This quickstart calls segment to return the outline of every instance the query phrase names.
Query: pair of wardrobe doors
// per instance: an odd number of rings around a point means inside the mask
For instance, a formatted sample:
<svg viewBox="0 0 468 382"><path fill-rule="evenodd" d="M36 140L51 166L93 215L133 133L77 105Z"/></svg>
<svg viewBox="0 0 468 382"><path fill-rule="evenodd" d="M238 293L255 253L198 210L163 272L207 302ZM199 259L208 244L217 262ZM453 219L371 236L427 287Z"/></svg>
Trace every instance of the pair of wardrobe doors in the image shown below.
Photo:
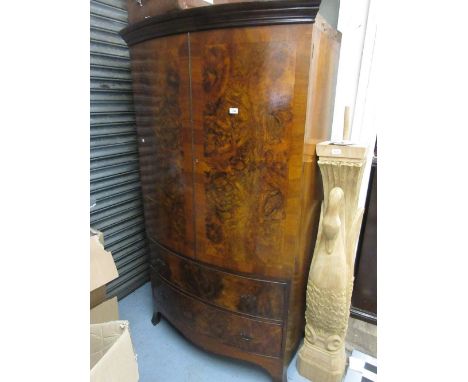
<svg viewBox="0 0 468 382"><path fill-rule="evenodd" d="M176 252L200 261L238 272L274 278L284 278L292 274L299 224L303 145L311 51L312 25L302 24L222 29L160 37L131 46L133 86L139 145L141 175L148 237Z"/></svg>

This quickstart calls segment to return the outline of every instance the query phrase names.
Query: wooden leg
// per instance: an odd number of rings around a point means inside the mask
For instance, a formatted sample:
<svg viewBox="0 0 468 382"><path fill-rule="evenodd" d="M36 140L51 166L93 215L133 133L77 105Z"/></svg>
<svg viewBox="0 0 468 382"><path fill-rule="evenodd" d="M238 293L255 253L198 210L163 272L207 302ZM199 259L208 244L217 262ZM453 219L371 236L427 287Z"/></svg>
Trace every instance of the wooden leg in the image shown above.
<svg viewBox="0 0 468 382"><path fill-rule="evenodd" d="M269 370L270 376L271 374L272 380L274 382L286 382L288 381L287 376L287 366L284 366L279 369L275 370Z"/></svg>
<svg viewBox="0 0 468 382"><path fill-rule="evenodd" d="M159 312L154 312L154 313L151 320L152 323L155 327L160 321L161 317L161 313Z"/></svg>

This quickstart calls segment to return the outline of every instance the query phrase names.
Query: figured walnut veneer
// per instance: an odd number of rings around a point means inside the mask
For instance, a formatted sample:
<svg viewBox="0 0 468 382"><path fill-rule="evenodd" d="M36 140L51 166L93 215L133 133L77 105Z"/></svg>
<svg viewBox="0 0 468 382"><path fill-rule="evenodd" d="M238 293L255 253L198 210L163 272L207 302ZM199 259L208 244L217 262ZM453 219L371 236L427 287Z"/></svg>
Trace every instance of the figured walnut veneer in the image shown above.
<svg viewBox="0 0 468 382"><path fill-rule="evenodd" d="M329 138L331 124L322 117L324 105L330 106L329 88L335 83L329 73L336 69L336 62L322 59L336 52L327 41L339 42L324 34L315 42L322 28L316 29L313 19L308 23L199 30L130 43L133 82L146 226L151 248L151 275L155 305L154 323L158 322L161 313L190 340L207 350L256 363L268 370L275 380L283 380L287 366L303 334L307 272L316 235L322 195L314 144ZM311 95L322 91L329 98L312 101ZM229 114L229 108L238 108L238 114ZM212 6L210 12L219 7L226 13L226 6ZM150 23L146 20L141 27L147 31ZM276 6L286 7L289 2L280 1ZM192 11L179 11L182 18ZM255 10L255 3L249 3L250 11ZM131 34L141 28L134 25Z"/></svg>

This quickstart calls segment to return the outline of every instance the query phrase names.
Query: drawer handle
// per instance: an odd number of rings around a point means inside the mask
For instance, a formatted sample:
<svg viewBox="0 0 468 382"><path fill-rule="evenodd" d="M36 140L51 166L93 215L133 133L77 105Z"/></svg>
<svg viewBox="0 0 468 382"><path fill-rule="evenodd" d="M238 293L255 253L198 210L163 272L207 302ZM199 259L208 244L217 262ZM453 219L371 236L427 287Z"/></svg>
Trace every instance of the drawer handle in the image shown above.
<svg viewBox="0 0 468 382"><path fill-rule="evenodd" d="M253 338L243 333L241 333L240 336L243 341L250 342L252 339L253 341Z"/></svg>

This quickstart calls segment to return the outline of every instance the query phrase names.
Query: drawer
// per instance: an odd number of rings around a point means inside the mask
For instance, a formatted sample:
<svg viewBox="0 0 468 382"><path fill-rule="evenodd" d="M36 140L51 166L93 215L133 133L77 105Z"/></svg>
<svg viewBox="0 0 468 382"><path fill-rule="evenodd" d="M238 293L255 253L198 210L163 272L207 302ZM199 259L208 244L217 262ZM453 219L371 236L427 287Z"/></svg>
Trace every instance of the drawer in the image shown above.
<svg viewBox="0 0 468 382"><path fill-rule="evenodd" d="M168 282L185 292L217 306L236 312L256 317L282 321L284 312L287 292L287 284L283 283L256 279L233 274L204 265L194 260L190 260L174 253L156 243L151 242L151 254L152 271Z"/></svg>
<svg viewBox="0 0 468 382"><path fill-rule="evenodd" d="M153 285L153 294L155 301L155 305L160 312L178 329L187 337L195 342L202 336L210 337L223 344L246 352L273 357L279 357L281 353L282 335L282 325L277 323L270 323L242 316L213 307L178 290L161 279Z"/></svg>

